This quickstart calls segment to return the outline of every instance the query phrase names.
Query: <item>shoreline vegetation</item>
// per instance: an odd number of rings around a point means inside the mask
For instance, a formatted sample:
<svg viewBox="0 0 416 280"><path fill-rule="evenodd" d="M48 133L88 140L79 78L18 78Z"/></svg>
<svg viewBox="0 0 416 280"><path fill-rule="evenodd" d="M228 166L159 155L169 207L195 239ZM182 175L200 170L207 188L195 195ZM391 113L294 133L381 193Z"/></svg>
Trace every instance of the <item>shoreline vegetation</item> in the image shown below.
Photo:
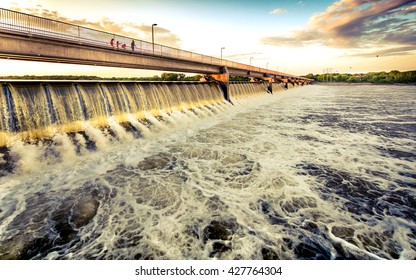
<svg viewBox="0 0 416 280"><path fill-rule="evenodd" d="M97 81L97 80L132 81L199 81L202 77L202 75L188 76L184 74L176 73L162 73L160 77L156 75L149 77L102 77L91 75L25 75L21 76L17 75L5 76L0 76L0 80L92 80Z"/></svg>
<svg viewBox="0 0 416 280"><path fill-rule="evenodd" d="M313 74L311 73L303 77L313 79L317 82L324 83L346 83L350 84L354 83L359 84L416 84L416 70L410 71L401 72L397 70L393 70L389 72L379 72L359 73L355 74L343 73L333 73Z"/></svg>
<svg viewBox="0 0 416 280"><path fill-rule="evenodd" d="M17 76L19 75L4 76L0 76L0 80L60 80L65 81L72 80L70 81L81 80L86 80L99 81L97 80L116 81L199 81L203 77L202 75L186 76L185 74L177 73L162 73L160 76L156 75L149 77L102 77L90 75L29 75ZM249 79L244 77L230 77L230 81L249 81Z"/></svg>
<svg viewBox="0 0 416 280"><path fill-rule="evenodd" d="M344 73L338 73L310 74L302 76L313 80L318 83L349 84L416 84L416 70L401 72L397 70L395 70L388 72L374 72L354 74ZM71 80L86 80L129 81L199 81L203 76L201 75L187 76L181 73L162 73L160 76L156 75L149 77L102 77L90 75L25 75L21 76L17 75L4 76L0 76L0 80ZM249 78L245 77L230 77L230 81L249 81Z"/></svg>
<svg viewBox="0 0 416 280"><path fill-rule="evenodd" d="M317 85L322 85L341 86L364 86L369 85L367 86L381 85L400 86L416 86L416 82L402 83L380 83L360 82L353 82L355 83L347 82L316 82L316 81L312 84Z"/></svg>

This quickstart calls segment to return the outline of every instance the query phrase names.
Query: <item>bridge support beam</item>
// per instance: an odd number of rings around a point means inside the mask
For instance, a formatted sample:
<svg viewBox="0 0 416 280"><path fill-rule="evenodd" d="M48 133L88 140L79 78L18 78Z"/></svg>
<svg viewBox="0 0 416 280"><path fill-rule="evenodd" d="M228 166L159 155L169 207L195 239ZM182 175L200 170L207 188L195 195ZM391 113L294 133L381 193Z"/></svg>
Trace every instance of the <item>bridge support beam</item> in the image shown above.
<svg viewBox="0 0 416 280"><path fill-rule="evenodd" d="M288 88L288 79L281 76L275 76L275 80L282 84L284 89L287 90Z"/></svg>
<svg viewBox="0 0 416 280"><path fill-rule="evenodd" d="M230 98L229 89L229 72L226 66L221 66L219 70L220 70L220 73L216 74L211 74L206 76L205 78L208 80L212 80L216 82L220 87L223 93L225 100L230 101L228 102L232 103Z"/></svg>
<svg viewBox="0 0 416 280"><path fill-rule="evenodd" d="M295 85L296 81L293 79L288 79L288 81L291 85L292 83L293 88Z"/></svg>
<svg viewBox="0 0 416 280"><path fill-rule="evenodd" d="M267 91L268 93L273 94L273 86L272 86L275 81L273 78L268 75L266 75L261 79L264 81L268 82Z"/></svg>
<svg viewBox="0 0 416 280"><path fill-rule="evenodd" d="M266 88L267 93L273 94L273 89L272 85L275 81L276 82L274 78L267 74L263 74L263 76L261 77L256 77L250 76L250 82L256 82L263 81L268 82L268 83L267 90Z"/></svg>

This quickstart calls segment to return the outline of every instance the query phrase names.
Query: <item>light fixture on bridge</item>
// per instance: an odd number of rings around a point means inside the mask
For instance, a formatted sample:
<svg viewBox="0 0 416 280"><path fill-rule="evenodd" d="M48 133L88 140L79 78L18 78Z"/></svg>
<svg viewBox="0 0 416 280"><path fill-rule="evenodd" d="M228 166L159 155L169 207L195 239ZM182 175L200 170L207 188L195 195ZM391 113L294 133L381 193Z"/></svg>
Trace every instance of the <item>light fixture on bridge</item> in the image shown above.
<svg viewBox="0 0 416 280"><path fill-rule="evenodd" d="M223 49L225 49L225 47L221 47L221 61L223 58Z"/></svg>
<svg viewBox="0 0 416 280"><path fill-rule="evenodd" d="M152 23L152 41L153 55L154 53L154 26L158 26L157 25L155 22L153 25Z"/></svg>

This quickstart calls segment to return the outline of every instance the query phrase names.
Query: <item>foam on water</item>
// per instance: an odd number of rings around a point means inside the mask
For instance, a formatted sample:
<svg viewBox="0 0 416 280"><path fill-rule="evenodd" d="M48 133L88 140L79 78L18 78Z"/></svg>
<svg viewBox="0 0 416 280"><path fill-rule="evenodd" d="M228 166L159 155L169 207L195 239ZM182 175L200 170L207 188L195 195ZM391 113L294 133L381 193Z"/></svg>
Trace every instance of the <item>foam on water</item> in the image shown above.
<svg viewBox="0 0 416 280"><path fill-rule="evenodd" d="M374 86L350 87L308 86L273 95L260 95L237 99L234 106L222 103L185 111L162 112L159 117L148 116L146 125L141 122L129 122L146 137L135 137L118 123L109 121L111 133L84 124L86 137L77 133L72 139L62 135L56 136L54 150L59 163L44 158L46 145L27 145L17 141L9 152L17 158L18 171L0 178L0 258L15 259L282 259L416 259L416 190L416 138L415 87ZM96 149L87 149L87 141L94 141Z"/></svg>

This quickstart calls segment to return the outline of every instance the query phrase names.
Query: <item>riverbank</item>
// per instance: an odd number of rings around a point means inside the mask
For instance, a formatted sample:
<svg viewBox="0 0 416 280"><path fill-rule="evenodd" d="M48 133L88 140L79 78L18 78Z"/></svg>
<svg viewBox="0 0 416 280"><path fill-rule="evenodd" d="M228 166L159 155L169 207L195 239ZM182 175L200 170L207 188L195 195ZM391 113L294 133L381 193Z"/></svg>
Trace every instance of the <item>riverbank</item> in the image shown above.
<svg viewBox="0 0 416 280"><path fill-rule="evenodd" d="M334 86L356 86L371 85L378 86L382 85L391 86L416 86L416 83L374 83L366 82L360 83L354 82L356 83L340 82L334 82L330 83L320 82L315 82L312 84L317 85L322 85L329 86L327 85Z"/></svg>

